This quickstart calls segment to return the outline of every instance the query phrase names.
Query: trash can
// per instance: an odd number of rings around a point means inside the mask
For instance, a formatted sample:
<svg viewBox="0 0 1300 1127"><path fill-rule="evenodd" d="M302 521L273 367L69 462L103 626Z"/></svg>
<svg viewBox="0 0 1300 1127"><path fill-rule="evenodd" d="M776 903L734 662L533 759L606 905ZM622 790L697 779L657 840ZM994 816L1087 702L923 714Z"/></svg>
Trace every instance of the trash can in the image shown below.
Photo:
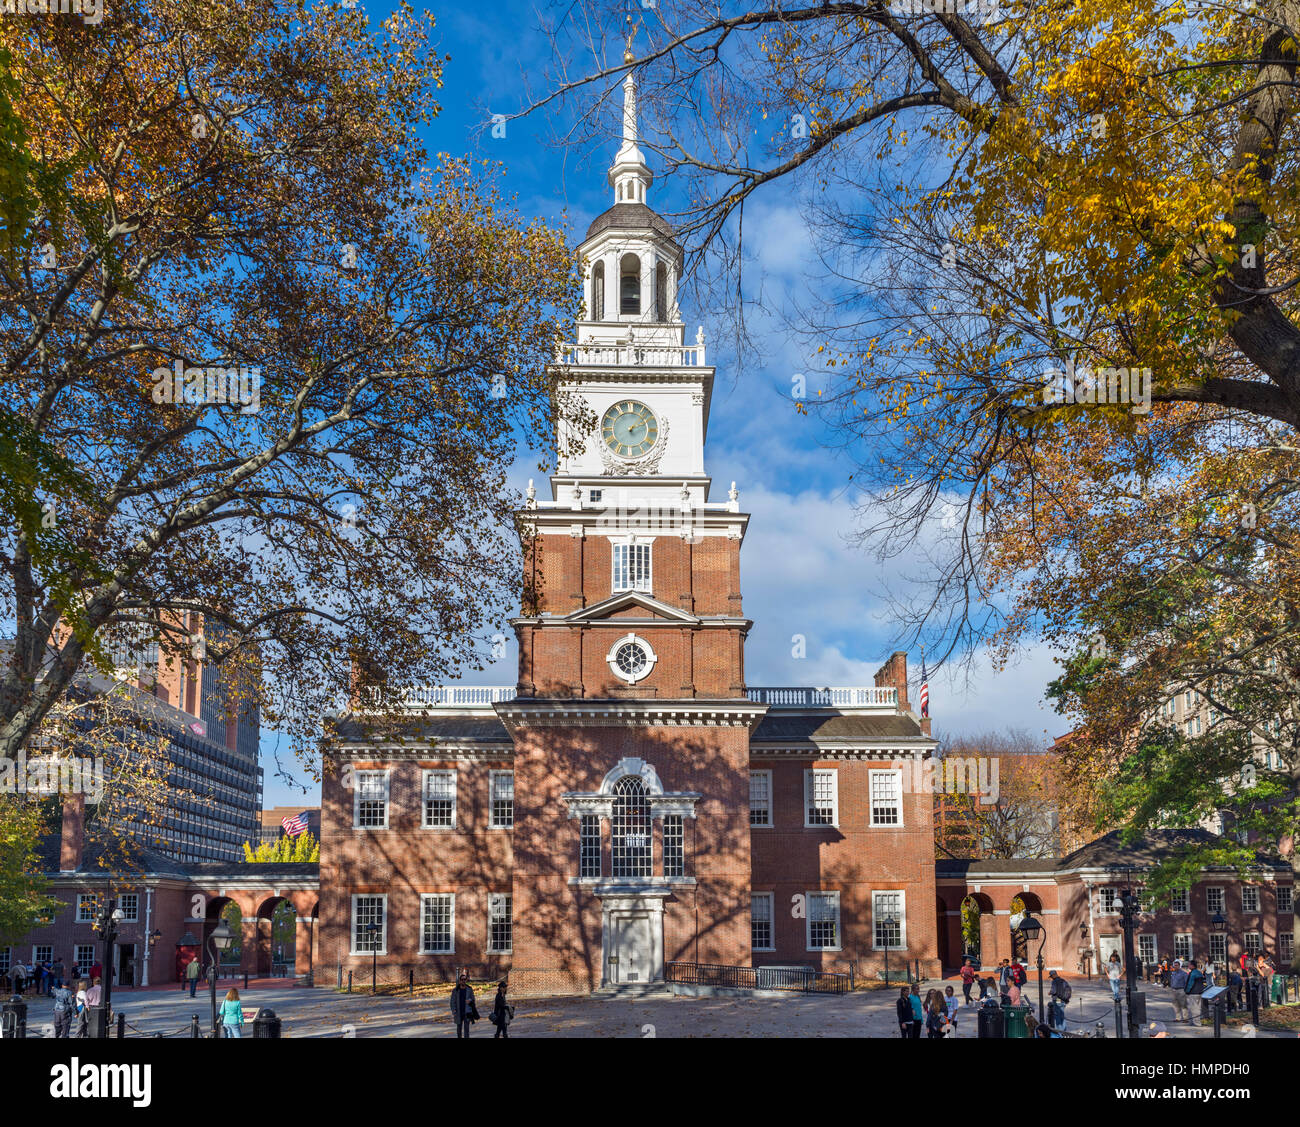
<svg viewBox="0 0 1300 1127"><path fill-rule="evenodd" d="M998 1005L994 1004L985 1004L980 1006L977 1012L977 1038L1001 1039L1005 1036L1003 1014Z"/></svg>
<svg viewBox="0 0 1300 1127"><path fill-rule="evenodd" d="M0 1004L0 1037L9 1038L26 1038L27 1003L18 995L14 993L9 1000Z"/></svg>
<svg viewBox="0 0 1300 1127"><path fill-rule="evenodd" d="M1025 1004L1009 1005L1002 1007L1005 1027L1005 1037L1009 1039L1029 1039L1029 1033L1026 1019L1031 1012L1031 1006Z"/></svg>
<svg viewBox="0 0 1300 1127"><path fill-rule="evenodd" d="M258 1011L253 1023L253 1037L258 1038L268 1038L281 1039L281 1021L270 1008L264 1007Z"/></svg>

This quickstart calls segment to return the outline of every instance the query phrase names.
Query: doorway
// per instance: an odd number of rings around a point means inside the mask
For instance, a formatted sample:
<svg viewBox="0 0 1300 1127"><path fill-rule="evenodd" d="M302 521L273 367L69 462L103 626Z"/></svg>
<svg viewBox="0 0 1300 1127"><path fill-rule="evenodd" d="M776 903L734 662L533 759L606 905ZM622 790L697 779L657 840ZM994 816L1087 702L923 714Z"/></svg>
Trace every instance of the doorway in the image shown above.
<svg viewBox="0 0 1300 1127"><path fill-rule="evenodd" d="M652 978L651 939L651 923L648 915L621 916L614 921L614 936L610 980L616 984L633 984L650 982Z"/></svg>
<svg viewBox="0 0 1300 1127"><path fill-rule="evenodd" d="M117 948L118 954L118 960L116 984L123 987L131 987L135 985L135 943L120 943Z"/></svg>

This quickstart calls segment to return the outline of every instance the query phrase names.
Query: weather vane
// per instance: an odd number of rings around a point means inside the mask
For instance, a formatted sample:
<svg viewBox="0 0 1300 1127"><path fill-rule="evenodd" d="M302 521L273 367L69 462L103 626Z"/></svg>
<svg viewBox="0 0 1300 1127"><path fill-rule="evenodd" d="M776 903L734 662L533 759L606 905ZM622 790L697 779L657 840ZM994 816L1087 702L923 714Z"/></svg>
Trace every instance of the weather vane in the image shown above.
<svg viewBox="0 0 1300 1127"><path fill-rule="evenodd" d="M626 17L625 22L628 27L624 57L625 64L631 64L634 60L635 56L632 50L632 43L637 30L640 25L640 20L634 23L632 14L629 12Z"/></svg>

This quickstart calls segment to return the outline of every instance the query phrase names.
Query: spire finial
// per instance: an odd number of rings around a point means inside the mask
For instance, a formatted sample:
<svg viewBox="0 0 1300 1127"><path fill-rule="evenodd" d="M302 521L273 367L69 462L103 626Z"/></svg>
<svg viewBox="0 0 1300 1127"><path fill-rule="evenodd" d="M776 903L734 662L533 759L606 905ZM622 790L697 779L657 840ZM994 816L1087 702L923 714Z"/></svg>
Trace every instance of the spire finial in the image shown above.
<svg viewBox="0 0 1300 1127"><path fill-rule="evenodd" d="M624 57L624 64L631 64L635 57L632 49L632 45L639 23L634 23L632 15L629 13L626 17L625 23L627 28Z"/></svg>

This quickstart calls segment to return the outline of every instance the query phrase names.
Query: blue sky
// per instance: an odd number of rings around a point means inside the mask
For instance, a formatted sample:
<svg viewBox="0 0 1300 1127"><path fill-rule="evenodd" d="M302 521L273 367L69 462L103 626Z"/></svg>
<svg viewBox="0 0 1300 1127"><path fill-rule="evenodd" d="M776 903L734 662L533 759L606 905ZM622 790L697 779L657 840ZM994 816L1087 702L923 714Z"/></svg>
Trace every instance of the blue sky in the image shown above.
<svg viewBox="0 0 1300 1127"><path fill-rule="evenodd" d="M826 444L830 435L816 418L796 415L790 396L792 374L807 371L811 388L818 365L800 342L773 319L757 322L760 360L738 365L725 345L725 317L684 299L681 310L689 328L703 323L717 370L706 457L717 501L735 480L743 509L753 514L742 556L744 611L755 623L746 647L746 680L753 685L865 685L896 644L898 625L886 618L882 589L896 588L919 569L919 556L880 562L848 542L856 523L849 461ZM426 132L428 151L493 159L506 165L502 186L524 215L568 225L576 245L592 219L613 203L604 175L618 143L612 138L584 152L558 147L553 140L566 119L555 114L509 122L505 138L494 138L482 126L491 113L514 113L546 86L555 64L534 5L513 0L485 0L477 5L433 4L441 52L447 56L440 115ZM971 676L931 675L931 710L937 734L1021 727L1035 734L1058 735L1068 726L1042 702L1042 690L1056 669L1045 648L1030 648L1009 668L995 675L985 655L978 655ZM780 184L746 213L749 253L744 288L780 303L798 297L812 268L801 209ZM263 738L267 805L317 801L275 781L269 754L279 741L269 732ZM465 683L514 684L516 667L513 643L503 658ZM673 185L657 179L648 202L666 214L677 209ZM523 457L512 469L511 482L521 490L536 473L534 458ZM373 20L383 18L390 6L377 0L361 0ZM622 4L609 0L609 29L620 27ZM793 657L793 635L806 638L806 657ZM910 654L915 694L920 654ZM574 71L590 72L586 59L569 61Z"/></svg>

